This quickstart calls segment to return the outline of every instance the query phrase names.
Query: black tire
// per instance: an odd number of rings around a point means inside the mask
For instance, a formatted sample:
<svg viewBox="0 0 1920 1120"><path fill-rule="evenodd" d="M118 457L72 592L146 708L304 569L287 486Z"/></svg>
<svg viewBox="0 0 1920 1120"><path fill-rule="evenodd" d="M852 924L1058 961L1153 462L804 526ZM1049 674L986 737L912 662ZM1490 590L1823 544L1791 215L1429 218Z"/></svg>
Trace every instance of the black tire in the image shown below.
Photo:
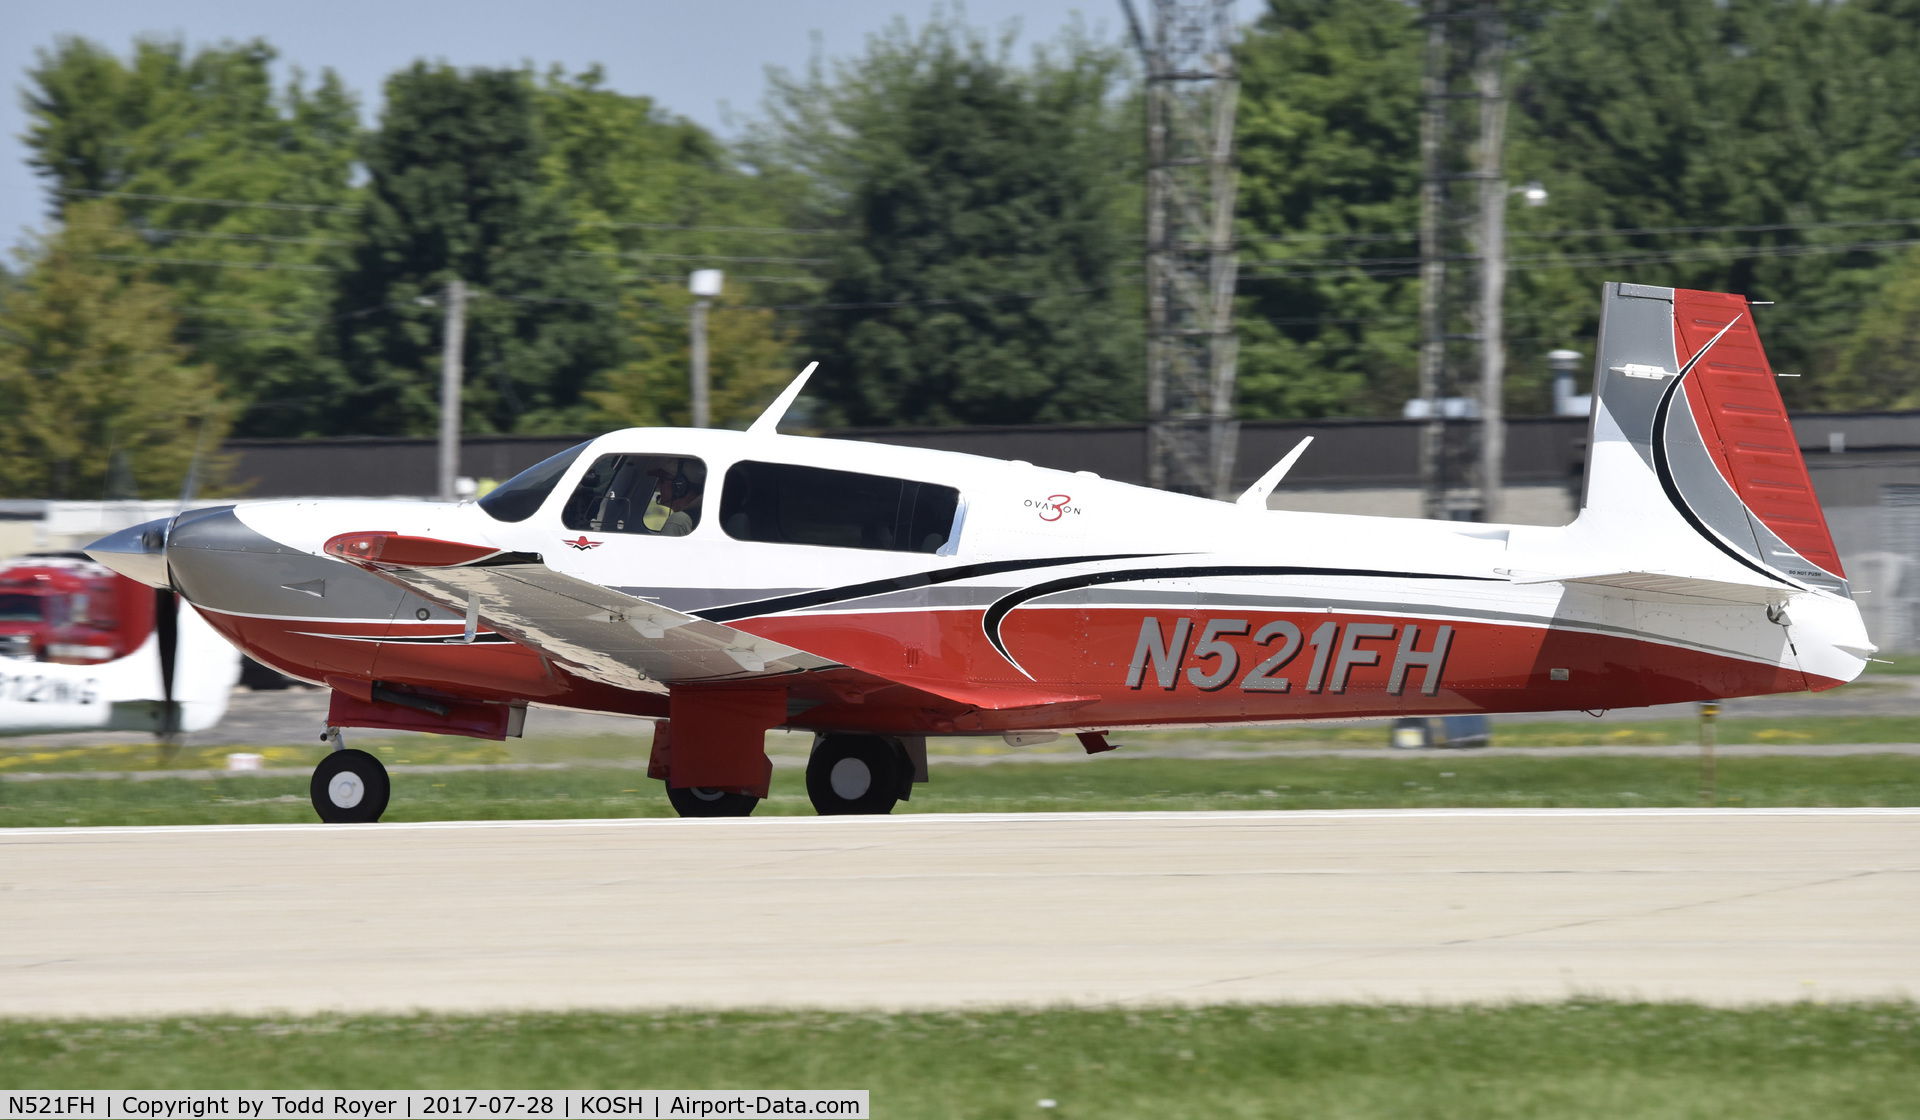
<svg viewBox="0 0 1920 1120"><path fill-rule="evenodd" d="M310 785L311 801L322 821L329 823L376 823L388 805L391 791L389 777L379 760L367 752L351 749L331 751L316 767Z"/></svg>
<svg viewBox="0 0 1920 1120"><path fill-rule="evenodd" d="M807 766L806 783L809 797L819 815L880 815L890 813L899 799L904 758L901 751L886 739L872 735L834 734L824 736L814 747Z"/></svg>
<svg viewBox="0 0 1920 1120"><path fill-rule="evenodd" d="M669 786L667 792L669 801L682 818L713 817L744 817L752 814L761 799L752 795L707 787L691 787L677 788Z"/></svg>

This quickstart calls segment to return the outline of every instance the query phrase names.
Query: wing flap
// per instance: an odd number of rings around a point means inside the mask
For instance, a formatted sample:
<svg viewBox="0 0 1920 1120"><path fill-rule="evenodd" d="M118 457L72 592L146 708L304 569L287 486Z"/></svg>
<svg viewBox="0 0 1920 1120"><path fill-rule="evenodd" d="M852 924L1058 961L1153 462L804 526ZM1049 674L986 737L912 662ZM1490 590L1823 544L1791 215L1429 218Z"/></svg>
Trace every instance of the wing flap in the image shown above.
<svg viewBox="0 0 1920 1120"><path fill-rule="evenodd" d="M1682 576L1654 571L1619 571L1568 576L1516 579L1519 584L1565 583L1655 594L1700 601L1762 605L1774 605L1786 602L1796 590L1788 587L1738 583Z"/></svg>

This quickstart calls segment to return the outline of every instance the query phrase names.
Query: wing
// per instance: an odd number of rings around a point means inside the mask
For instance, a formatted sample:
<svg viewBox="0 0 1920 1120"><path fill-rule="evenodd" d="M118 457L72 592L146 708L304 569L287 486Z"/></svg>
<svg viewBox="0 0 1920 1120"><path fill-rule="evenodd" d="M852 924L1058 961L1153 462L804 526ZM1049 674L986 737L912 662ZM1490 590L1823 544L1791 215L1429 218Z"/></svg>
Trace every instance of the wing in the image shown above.
<svg viewBox="0 0 1920 1120"><path fill-rule="evenodd" d="M896 685L970 708L992 710L1051 707L1066 711L1095 702L1098 697L970 682L925 680L846 664L554 571L537 555L382 532L345 534L328 541L324 550L467 616L470 637L480 624L565 665L579 675L617 687L666 694L672 684L745 680L825 669L851 670L869 683Z"/></svg>
<svg viewBox="0 0 1920 1120"><path fill-rule="evenodd" d="M664 694L670 684L747 679L832 667L837 663L727 626L702 620L550 569L538 555L500 552L389 534L351 534L329 541L326 550L467 616L470 637L479 623L563 663L579 675L618 687Z"/></svg>

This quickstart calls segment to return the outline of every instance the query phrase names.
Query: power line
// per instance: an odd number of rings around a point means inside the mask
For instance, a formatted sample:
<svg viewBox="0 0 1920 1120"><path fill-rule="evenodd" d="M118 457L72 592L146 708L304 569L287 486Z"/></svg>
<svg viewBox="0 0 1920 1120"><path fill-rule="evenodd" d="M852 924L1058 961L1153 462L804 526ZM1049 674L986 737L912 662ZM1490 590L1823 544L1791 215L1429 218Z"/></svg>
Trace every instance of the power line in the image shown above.
<svg viewBox="0 0 1920 1120"><path fill-rule="evenodd" d="M162 235L168 238L225 240L291 244L352 245L357 243L349 239L258 234L143 227L124 225L96 227L130 230L147 236Z"/></svg>
<svg viewBox="0 0 1920 1120"><path fill-rule="evenodd" d="M229 208L262 209L285 211L338 213L353 214L362 212L362 208L327 205L215 199L131 192L105 191L64 187L55 187L56 192L75 196L101 198L119 198L146 201L206 205Z"/></svg>
<svg viewBox="0 0 1920 1120"><path fill-rule="evenodd" d="M67 187L53 187L57 193L81 197L126 199L142 201L218 206L227 208L353 214L364 213L364 207L224 199L119 191L107 191ZM762 235L839 236L843 231L822 228L733 226L646 222L618 222L594 220L581 223L583 228L603 228L750 234Z"/></svg>
<svg viewBox="0 0 1920 1120"><path fill-rule="evenodd" d="M1510 230L1509 238L1556 239L1560 238L1678 234L1766 232L1920 224L1920 217L1892 217L1888 218L1755 224L1627 227L1545 230ZM233 208L354 214L364 212L361 207L224 199L63 187L55 187L55 192L77 196L205 205ZM617 222L594 220L581 223L582 228L599 228L805 236L848 236L851 231L812 227L757 227L648 222ZM1237 238L1237 243L1380 242L1417 240L1417 229L1369 233L1249 235ZM195 231L159 230L188 237ZM265 235L227 235L265 239Z"/></svg>
<svg viewBox="0 0 1920 1120"><path fill-rule="evenodd" d="M571 251L569 255L580 257L607 257L680 261L714 261L740 263L775 263L816 265L829 263L825 258L808 258L755 256L730 256L714 254L675 254L640 251Z"/></svg>
<svg viewBox="0 0 1920 1120"><path fill-rule="evenodd" d="M1104 285L1093 285L1031 293L1009 293L998 295L976 294L920 300L745 306L745 309L779 311L877 310L925 306L947 306L973 303L1035 300L1064 295L1077 295L1108 291L1115 288L1140 286L1142 281L1136 279Z"/></svg>
<svg viewBox="0 0 1920 1120"><path fill-rule="evenodd" d="M1605 228L1595 229L1527 231L1519 230L1509 231L1510 238L1565 238L1591 236L1636 236L1660 234L1766 232L1920 224L1920 218L1887 218L1874 220L1839 220L1833 221L1744 225Z"/></svg>
<svg viewBox="0 0 1920 1120"><path fill-rule="evenodd" d="M822 283L821 278L814 277L765 276L755 275L733 275L730 279L746 282L809 284ZM623 274L612 277L615 282L636 280L685 282L687 278L685 274Z"/></svg>
<svg viewBox="0 0 1920 1120"><path fill-rule="evenodd" d="M723 226L642 222L618 222L595 220L581 223L582 228L600 228L755 234L760 235L843 236L844 231L821 228Z"/></svg>
<svg viewBox="0 0 1920 1120"><path fill-rule="evenodd" d="M1604 227L1600 229L1541 229L1537 231L1507 231L1508 238L1571 238L1575 236L1650 236L1675 232L1778 232L1802 229L1843 229L1876 225L1920 225L1920 217L1882 217L1882 219L1850 219L1846 221L1785 221L1763 225L1645 225L1641 227ZM1386 232L1304 232L1238 237L1238 244L1278 244L1282 242L1410 242L1422 235L1416 228Z"/></svg>
<svg viewBox="0 0 1920 1120"><path fill-rule="evenodd" d="M198 267L217 267L255 270L333 273L341 270L326 266L290 264L271 262L242 262L118 254L94 253L85 255L92 259L137 263L151 265L180 265Z"/></svg>
<svg viewBox="0 0 1920 1120"><path fill-rule="evenodd" d="M1857 252L1874 252L1920 245L1920 238L1803 245L1736 247L1705 247L1697 249L1600 252L1565 256L1543 254L1508 258L1510 271L1531 271L1558 268L1581 269L1663 263L1714 262L1756 258L1805 256ZM1378 278L1414 275L1418 268L1404 267L1404 257L1377 262L1360 258L1347 262L1352 268L1334 267L1275 273L1242 273L1241 280L1308 279L1344 275ZM1401 267L1371 268L1374 263L1391 263Z"/></svg>

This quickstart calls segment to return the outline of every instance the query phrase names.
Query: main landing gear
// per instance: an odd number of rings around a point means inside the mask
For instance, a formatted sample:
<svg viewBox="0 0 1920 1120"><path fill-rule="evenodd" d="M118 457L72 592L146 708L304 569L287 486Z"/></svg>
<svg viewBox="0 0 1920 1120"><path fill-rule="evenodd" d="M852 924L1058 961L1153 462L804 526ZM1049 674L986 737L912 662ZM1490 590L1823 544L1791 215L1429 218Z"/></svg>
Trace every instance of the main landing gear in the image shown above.
<svg viewBox="0 0 1920 1120"><path fill-rule="evenodd" d="M311 802L322 821L329 823L370 823L378 821L388 804L391 791L389 778L381 762L368 752L340 747L338 730L334 728L327 737L335 747L316 767L310 785Z"/></svg>
<svg viewBox="0 0 1920 1120"><path fill-rule="evenodd" d="M810 800L820 815L874 815L890 813L897 802L910 796L915 766L899 743L880 736L838 733L821 736L815 743L806 771L806 785Z"/></svg>

